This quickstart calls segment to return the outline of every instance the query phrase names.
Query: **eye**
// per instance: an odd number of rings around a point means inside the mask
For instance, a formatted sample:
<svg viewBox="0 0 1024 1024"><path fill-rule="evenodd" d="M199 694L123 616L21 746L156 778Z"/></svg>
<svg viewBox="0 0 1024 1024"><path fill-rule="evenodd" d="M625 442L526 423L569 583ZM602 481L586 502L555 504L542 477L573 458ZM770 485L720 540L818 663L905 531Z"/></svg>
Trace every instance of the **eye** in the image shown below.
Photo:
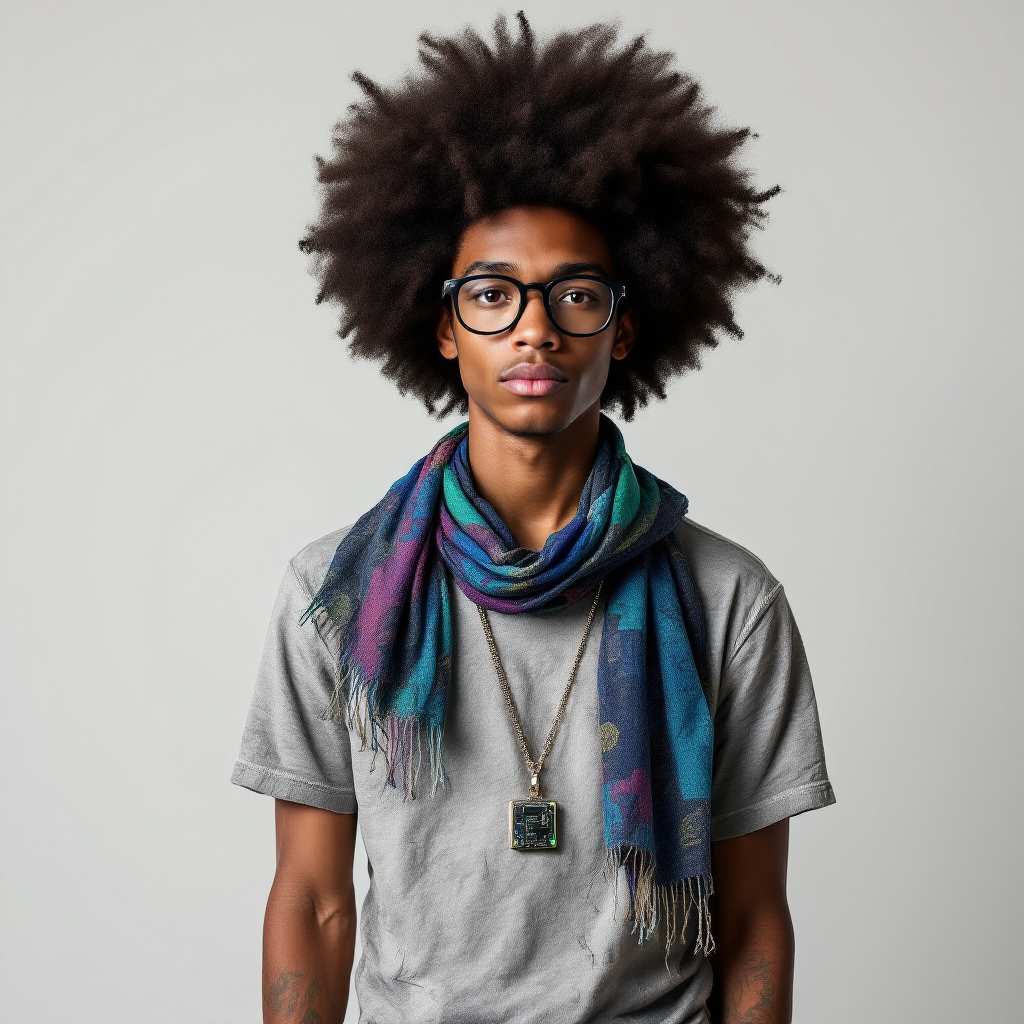
<svg viewBox="0 0 1024 1024"><path fill-rule="evenodd" d="M501 305L510 302L512 298L507 285L497 282L481 282L476 285L466 288L463 297L479 306L490 307Z"/></svg>
<svg viewBox="0 0 1024 1024"><path fill-rule="evenodd" d="M573 287L559 294L556 301L562 304L567 305L581 306L596 303L600 301L599 297L592 292L586 289L578 287Z"/></svg>

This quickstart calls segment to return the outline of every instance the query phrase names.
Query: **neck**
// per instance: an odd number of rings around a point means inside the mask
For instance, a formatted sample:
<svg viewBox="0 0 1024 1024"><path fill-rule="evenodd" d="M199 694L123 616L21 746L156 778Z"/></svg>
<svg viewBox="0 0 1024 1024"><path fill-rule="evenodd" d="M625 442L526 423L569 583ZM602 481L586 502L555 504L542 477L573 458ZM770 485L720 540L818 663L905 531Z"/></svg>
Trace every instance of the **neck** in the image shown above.
<svg viewBox="0 0 1024 1024"><path fill-rule="evenodd" d="M469 412L469 460L477 493L491 504L521 546L533 550L540 550L549 536L567 525L576 513L583 488L595 461L599 436L600 408L596 403L566 428L550 436L525 436L508 433L471 401Z"/></svg>

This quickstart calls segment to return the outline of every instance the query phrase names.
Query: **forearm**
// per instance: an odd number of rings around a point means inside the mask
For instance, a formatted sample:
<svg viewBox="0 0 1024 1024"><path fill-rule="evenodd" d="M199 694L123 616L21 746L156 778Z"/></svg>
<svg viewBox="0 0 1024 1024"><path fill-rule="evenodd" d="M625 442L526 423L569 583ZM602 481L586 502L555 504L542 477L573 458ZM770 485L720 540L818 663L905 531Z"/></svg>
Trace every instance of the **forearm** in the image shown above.
<svg viewBox="0 0 1024 1024"><path fill-rule="evenodd" d="M794 950L793 931L787 907L780 912L748 923L734 933L721 935L716 953L715 984L719 989L719 1005L721 1009L721 1024L789 1024L792 1016L792 1001Z"/></svg>
<svg viewBox="0 0 1024 1024"><path fill-rule="evenodd" d="M283 891L276 883L268 899L263 938L263 1017L265 1024L340 1024L345 1014L354 949L356 919L354 894L330 906L318 905L312 897L299 891Z"/></svg>

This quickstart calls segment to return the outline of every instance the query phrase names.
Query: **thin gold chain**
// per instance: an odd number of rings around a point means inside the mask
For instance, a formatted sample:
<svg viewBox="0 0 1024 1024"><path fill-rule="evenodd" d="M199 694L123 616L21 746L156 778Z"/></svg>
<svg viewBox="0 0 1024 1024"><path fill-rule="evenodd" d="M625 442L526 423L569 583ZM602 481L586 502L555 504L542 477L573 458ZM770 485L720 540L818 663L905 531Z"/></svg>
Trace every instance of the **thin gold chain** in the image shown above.
<svg viewBox="0 0 1024 1024"><path fill-rule="evenodd" d="M566 687L552 722L543 748L537 760L533 760L520 720L512 693L497 650L486 609L481 606L477 606L488 647L505 700L511 721L527 767L531 774L531 797L539 798L539 776L553 743L566 710L567 705L584 653L598 605L603 585L603 579L597 587L579 646Z"/></svg>

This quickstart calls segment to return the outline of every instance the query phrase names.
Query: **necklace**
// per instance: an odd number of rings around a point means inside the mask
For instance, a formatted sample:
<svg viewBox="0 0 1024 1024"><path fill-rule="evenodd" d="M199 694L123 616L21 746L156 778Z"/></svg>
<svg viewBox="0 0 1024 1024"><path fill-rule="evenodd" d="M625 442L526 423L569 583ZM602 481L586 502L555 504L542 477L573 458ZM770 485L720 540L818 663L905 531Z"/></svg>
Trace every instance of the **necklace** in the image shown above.
<svg viewBox="0 0 1024 1024"><path fill-rule="evenodd" d="M557 847L557 802L544 800L540 793L540 774L562 721L587 643L603 586L603 579L597 587L566 687L550 726L544 746L536 762L532 757L509 684L496 647L486 609L477 605L485 637L514 730L520 746L526 766L531 776L530 798L510 801L509 814L510 847L517 850L551 850Z"/></svg>

